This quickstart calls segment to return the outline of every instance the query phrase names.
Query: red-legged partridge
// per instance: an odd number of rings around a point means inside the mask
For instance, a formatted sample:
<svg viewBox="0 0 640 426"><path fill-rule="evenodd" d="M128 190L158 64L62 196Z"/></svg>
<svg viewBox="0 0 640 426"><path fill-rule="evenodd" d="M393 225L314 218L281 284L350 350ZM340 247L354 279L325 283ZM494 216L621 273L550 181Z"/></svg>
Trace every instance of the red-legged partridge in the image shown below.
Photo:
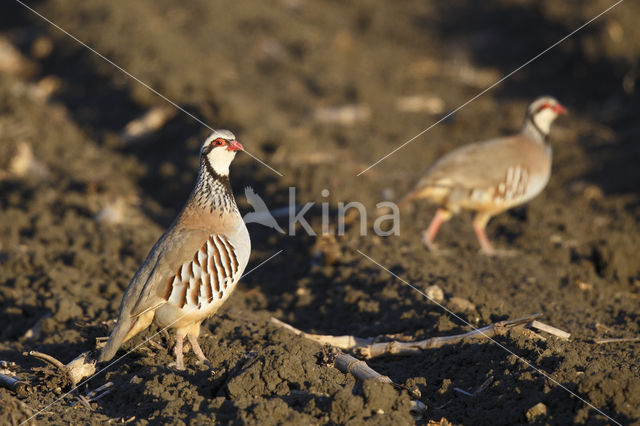
<svg viewBox="0 0 640 426"><path fill-rule="evenodd" d="M183 353L183 337L187 337L195 354L201 362L208 362L197 340L202 322L213 315L232 293L248 262L251 246L249 234L236 205L229 179L229 167L237 152L244 149L232 133L226 130L216 130L206 139L200 152L200 169L195 187L182 210L169 228L155 244L143 263L133 277L122 299L118 321L99 357L99 362L112 359L121 345L154 322L160 327L176 329L176 368L184 370Z"/></svg>
<svg viewBox="0 0 640 426"><path fill-rule="evenodd" d="M423 234L423 241L428 248L435 249L433 242L442 223L450 219L452 215L464 210L470 210L475 212L473 227L483 252L490 255L496 253L486 235L485 228L490 218L513 207L523 204L538 195L545 187L550 177L552 157L551 148L547 141L551 125L558 115L567 113L565 108L553 97L540 97L528 106L521 132L516 135L488 140L463 146L443 156L432 165L416 186L414 190L405 197L401 204L414 200L425 198L441 206L437 211L428 228Z"/></svg>

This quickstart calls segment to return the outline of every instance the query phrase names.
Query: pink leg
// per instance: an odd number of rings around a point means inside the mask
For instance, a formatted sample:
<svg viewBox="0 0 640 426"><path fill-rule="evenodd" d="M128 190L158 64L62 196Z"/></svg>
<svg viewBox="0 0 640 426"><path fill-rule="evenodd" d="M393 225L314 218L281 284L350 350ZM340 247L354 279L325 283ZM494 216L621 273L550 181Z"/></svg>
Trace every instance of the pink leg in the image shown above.
<svg viewBox="0 0 640 426"><path fill-rule="evenodd" d="M435 246L433 242L442 224L450 219L451 214L448 210L440 208L437 211L430 224L423 234L423 242L430 250L434 250Z"/></svg>
<svg viewBox="0 0 640 426"><path fill-rule="evenodd" d="M190 343L192 347L192 349L195 355L196 355L200 362L206 365L210 368L213 369L210 363L204 354L197 340L197 336L196 336L189 334L187 336Z"/></svg>
<svg viewBox="0 0 640 426"><path fill-rule="evenodd" d="M183 337L185 337L180 334L176 333L176 342L174 350L176 357L176 369L179 370L183 370L185 369L184 365L183 354Z"/></svg>
<svg viewBox="0 0 640 426"><path fill-rule="evenodd" d="M497 253L491 244L486 234L485 229L488 222L490 218L490 216L486 214L478 212L475 217L473 221L473 227L475 232L482 251L483 252L488 255L493 255Z"/></svg>

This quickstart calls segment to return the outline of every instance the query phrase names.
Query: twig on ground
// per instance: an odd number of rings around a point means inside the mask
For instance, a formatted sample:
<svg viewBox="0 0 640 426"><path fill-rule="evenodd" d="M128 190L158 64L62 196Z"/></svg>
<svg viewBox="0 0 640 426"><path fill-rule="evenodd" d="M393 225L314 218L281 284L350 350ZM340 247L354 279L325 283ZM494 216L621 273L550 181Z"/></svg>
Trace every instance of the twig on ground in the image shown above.
<svg viewBox="0 0 640 426"><path fill-rule="evenodd" d="M374 342L374 338L361 338L348 335L342 336L322 335L307 333L296 328L273 317L271 317L270 322L274 325L280 328L284 328L296 334L321 344L327 344L342 349L348 350L353 348L367 345Z"/></svg>
<svg viewBox="0 0 640 426"><path fill-rule="evenodd" d="M494 378L495 377L491 376L485 380L478 388L473 394L474 397L482 392L493 383Z"/></svg>
<svg viewBox="0 0 640 426"><path fill-rule="evenodd" d="M106 422L109 423L114 423L125 424L133 421L137 418L135 416L131 416L131 417L127 419L123 418L115 419L110 419Z"/></svg>
<svg viewBox="0 0 640 426"><path fill-rule="evenodd" d="M113 391L113 389L108 389L106 390L92 399L92 401L96 401L100 399Z"/></svg>
<svg viewBox="0 0 640 426"><path fill-rule="evenodd" d="M76 395L76 401L75 401L70 405L71 407L75 406L76 403L79 402L89 411L92 411L92 407L90 405L89 401L85 396L81 395Z"/></svg>
<svg viewBox="0 0 640 426"><path fill-rule="evenodd" d="M306 333L271 316L270 322L280 328L283 328L297 335L321 344L328 344L334 347L334 351L331 355L329 363L342 372L350 374L360 380L372 379L386 383L393 383L389 377L382 375L369 367L366 362L357 359L350 355L346 354L339 350L348 339L341 338L352 338L352 336L343 336L336 338L333 336L323 336ZM337 344L332 344L329 342L336 342Z"/></svg>
<svg viewBox="0 0 640 426"><path fill-rule="evenodd" d="M271 318L270 322L279 327L287 329L310 340L348 350L356 350L359 355L366 359L377 357L383 355L409 355L421 352L428 349L439 348L446 345L456 344L464 340L479 340L504 334L510 329L523 326L543 314L538 313L514 320L503 321L458 335L434 337L422 341L408 342L393 341L375 343L373 338L362 338L348 335L344 336L317 335L304 332L275 318Z"/></svg>
<svg viewBox="0 0 640 426"><path fill-rule="evenodd" d="M531 322L530 327L543 331L556 336L560 338L565 340L569 339L571 334L567 332L535 320Z"/></svg>
<svg viewBox="0 0 640 426"><path fill-rule="evenodd" d="M473 394L466 391L460 388L456 387L454 387L453 390L464 395L471 397L473 396Z"/></svg>
<svg viewBox="0 0 640 426"><path fill-rule="evenodd" d="M25 352L22 354L34 357L46 362L47 363L62 371L66 372L67 370L65 366L60 361L53 357L47 354L31 350L33 351Z"/></svg>
<svg viewBox="0 0 640 426"><path fill-rule="evenodd" d="M283 328L295 334L317 343L334 347L335 352L330 363L342 372L351 374L359 380L373 379L381 382L394 384L390 378L381 374L370 368L366 362L344 353L339 349L356 350L357 354L367 359L383 355L407 355L421 352L427 349L436 348L461 342L467 340L479 340L499 335L503 335L509 330L522 327L529 324L542 314L538 313L513 320L502 321L465 333L457 335L435 337L421 341L411 342L392 341L388 342L376 343L374 338L364 338L348 335L343 336L319 335L304 332L273 317L270 318L270 323L279 328ZM413 400L411 410L415 420L420 420L428 408L421 401ZM484 381L473 394L455 387L454 391L473 397L484 391L494 380L493 375ZM529 332L538 338L545 339L533 332Z"/></svg>
<svg viewBox="0 0 640 426"><path fill-rule="evenodd" d="M457 387L454 387L453 390L457 392L470 397L474 397L481 393L483 391L489 386L490 386L494 379L494 378L495 377L491 376L485 380L478 388L477 390L472 393L469 392Z"/></svg>
<svg viewBox="0 0 640 426"><path fill-rule="evenodd" d="M341 351L338 347L332 346L329 351L328 355L327 364L333 366L343 373L353 375L357 380L364 381L370 379L383 383L388 383L398 388L407 390L412 398L420 398L418 389L410 389L405 386L395 383L387 376L385 376L372 369L367 363ZM283 328L297 335L321 344L327 345L329 341L335 341L343 344L346 339L332 339L333 336L320 336L302 332L294 327L275 318L271 317L270 322L279 328ZM423 417L426 412L427 408L425 404L418 400L411 400L412 406L411 410L412 414L417 421ZM352 336L342 336L348 338ZM322 338L328 338L327 340Z"/></svg>
<svg viewBox="0 0 640 426"><path fill-rule="evenodd" d="M381 374L370 368L366 362L357 359L352 356L339 351L334 360L334 366L343 373L348 373L360 380L374 379L374 380L385 383L393 383L389 377Z"/></svg>
<svg viewBox="0 0 640 426"><path fill-rule="evenodd" d="M418 400L412 400L411 402L410 413L415 421L417 422L423 420L424 417L427 412L428 408L425 404Z"/></svg>
<svg viewBox="0 0 640 426"><path fill-rule="evenodd" d="M364 361L358 359L348 354L343 353L338 349L334 349L336 352L333 362L333 366L343 373L352 375L357 379L363 381L369 379L384 383L388 383L398 388L407 390L412 397L415 397L412 391L404 386L394 383L390 378L379 373L374 370ZM419 400L411 400L411 405L410 412L415 421L421 420L427 412L427 406Z"/></svg>
<svg viewBox="0 0 640 426"><path fill-rule="evenodd" d="M28 383L20 380L12 376L0 374L0 386L7 388L16 393L17 396L22 398L28 396L32 391L32 386Z"/></svg>
<svg viewBox="0 0 640 426"><path fill-rule="evenodd" d="M97 399L98 399L98 393L107 390L112 390L111 388L113 387L114 383L110 381L104 384L90 392L86 395L89 399L93 401Z"/></svg>
<svg viewBox="0 0 640 426"><path fill-rule="evenodd" d="M367 359L383 355L408 355L418 353L428 349L439 348L447 345L456 344L466 340L481 340L505 334L511 328L523 326L528 323L533 319L543 315L538 313L514 320L502 321L458 335L434 337L425 340L413 342L398 342L398 341L374 343L363 347L358 347L358 352Z"/></svg>
<svg viewBox="0 0 640 426"><path fill-rule="evenodd" d="M77 402L81 402L87 409L91 410L89 403L97 400L112 392L113 382L107 382L107 383L91 391L84 396L80 395L77 396L77 401L73 402L69 407L73 407ZM103 392L99 394L99 392Z"/></svg>
<svg viewBox="0 0 640 426"><path fill-rule="evenodd" d="M95 360L89 358L89 352L85 352L81 354L66 365L61 362L52 356L36 351L30 351L23 354L40 359L55 367L62 372L67 375L73 387L84 378L92 375L95 371Z"/></svg>
<svg viewBox="0 0 640 426"><path fill-rule="evenodd" d="M96 370L96 361L89 356L89 352L83 352L81 354L66 365L70 377L72 382L72 386L74 386L82 380L83 378L88 377L94 374Z"/></svg>
<svg viewBox="0 0 640 426"><path fill-rule="evenodd" d="M617 343L636 342L640 342L640 337L631 337L627 338L610 338L598 339L594 340L594 343L598 344Z"/></svg>

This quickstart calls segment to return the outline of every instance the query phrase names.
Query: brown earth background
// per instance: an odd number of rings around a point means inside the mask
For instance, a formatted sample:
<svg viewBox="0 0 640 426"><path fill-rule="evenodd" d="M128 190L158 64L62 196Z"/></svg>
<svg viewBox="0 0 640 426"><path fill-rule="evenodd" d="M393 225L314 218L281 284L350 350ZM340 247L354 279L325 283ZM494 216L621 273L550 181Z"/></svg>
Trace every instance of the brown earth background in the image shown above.
<svg viewBox="0 0 640 426"><path fill-rule="evenodd" d="M476 327L540 312L542 321L573 334L568 342L543 333L546 342L511 333L496 339L622 424L640 424L640 343L594 344L594 338L638 336L640 329L640 202L640 58L639 4L626 1L362 176L354 175L612 4L608 1L350 1L271 0L265 1L29 1L29 5L210 125L232 129L247 149L284 174L282 178L244 154L232 165L232 184L243 212L251 211L241 191L249 184L272 208L287 205L289 185L297 188L298 203L360 201L368 207L372 224L377 201L402 197L437 157L464 143L518 130L527 103L540 94L554 94L571 112L552 127L553 174L547 190L528 205L493 219L488 234L497 247L517 249L516 257L488 258L479 254L467 214L445 225L437 241L452 252L438 257L424 250L419 237L436 208L422 202L402 215L400 237L359 236L356 226L334 241L306 235L284 236L258 225L249 225L253 247L249 269L280 250L284 252L247 277L219 314L204 323L201 344L217 372L214 377L187 354L187 371L177 372L170 367L172 338L154 336L158 345L139 348L80 388L82 394L112 380L115 391L86 408L69 397L50 406L66 387L22 351L41 350L67 362L109 333L127 282L191 191L198 165L198 151L207 129L180 111L147 136L127 142L121 133L127 124L153 108L163 111L167 103L14 1L5 0L0 8L0 241L0 359L17 363L16 375L37 384L35 392L24 400L0 388L0 423L20 423L45 407L37 424L81 424L131 420L135 424L411 424L408 390L373 384L357 385L354 378L322 363L323 347L268 325L270 315L313 333L369 337L391 335L415 339L466 332L469 328L355 251L361 250L421 290L436 284L444 291L443 304ZM455 424L523 424L528 410L541 401L547 408L542 424L614 424L493 343L457 344L407 357L385 357L369 361L370 367L411 389L418 389L429 411L421 423L444 418ZM481 394L470 398L452 388L472 392L490 377L494 380ZM320 208L306 215L320 230ZM142 335L125 348L144 341Z"/></svg>

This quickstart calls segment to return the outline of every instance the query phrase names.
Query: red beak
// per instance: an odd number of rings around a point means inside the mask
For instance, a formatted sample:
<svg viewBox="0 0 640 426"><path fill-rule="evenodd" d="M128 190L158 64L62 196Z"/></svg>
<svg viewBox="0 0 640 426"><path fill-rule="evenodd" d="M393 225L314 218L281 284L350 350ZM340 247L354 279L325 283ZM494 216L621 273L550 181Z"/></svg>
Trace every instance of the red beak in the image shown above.
<svg viewBox="0 0 640 426"><path fill-rule="evenodd" d="M567 113L567 109L562 105L558 103L553 107L553 111L560 115L563 115Z"/></svg>
<svg viewBox="0 0 640 426"><path fill-rule="evenodd" d="M229 144L226 150L235 151L244 151L243 147L240 143L235 140L233 140L229 142Z"/></svg>

